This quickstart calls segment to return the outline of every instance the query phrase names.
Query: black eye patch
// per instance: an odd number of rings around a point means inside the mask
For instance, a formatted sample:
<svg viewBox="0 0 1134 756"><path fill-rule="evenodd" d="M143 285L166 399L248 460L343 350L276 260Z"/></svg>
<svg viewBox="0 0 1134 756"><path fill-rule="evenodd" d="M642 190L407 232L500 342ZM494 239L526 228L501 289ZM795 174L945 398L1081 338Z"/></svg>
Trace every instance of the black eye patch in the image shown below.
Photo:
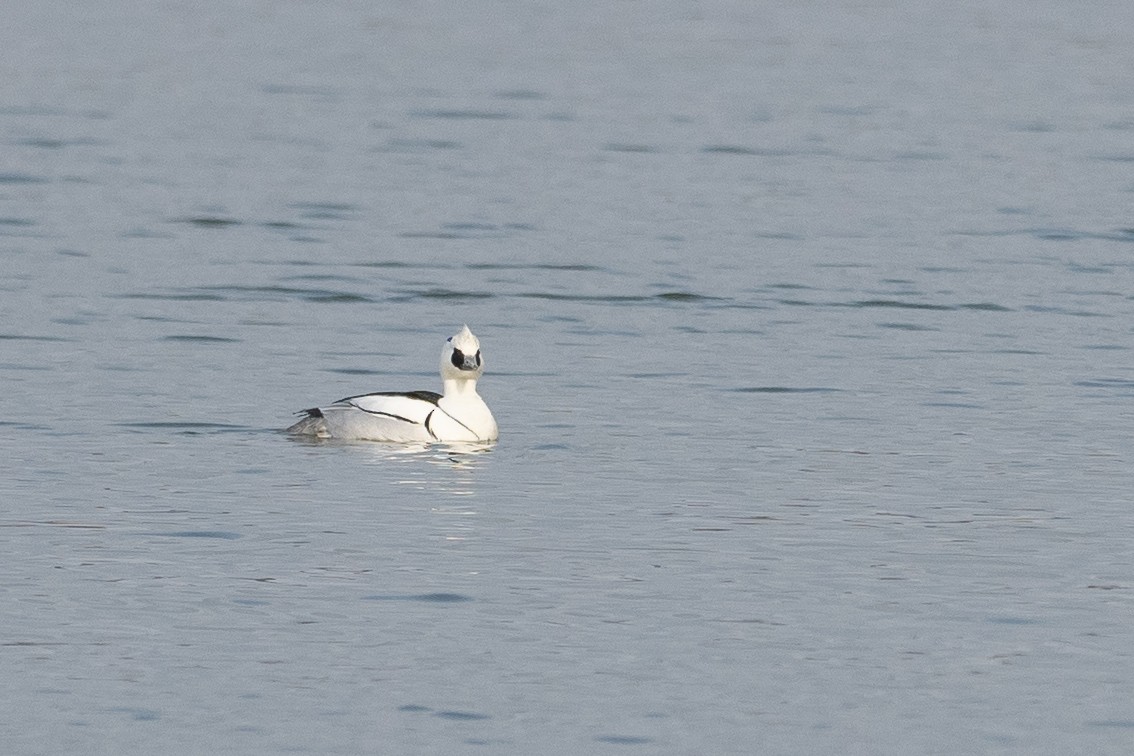
<svg viewBox="0 0 1134 756"><path fill-rule="evenodd" d="M480 367L482 363L481 353L479 348L475 355L475 363L477 367Z"/></svg>
<svg viewBox="0 0 1134 756"><path fill-rule="evenodd" d="M461 350L454 348L453 352L451 356L451 363L456 367L460 368L463 366L465 357Z"/></svg>

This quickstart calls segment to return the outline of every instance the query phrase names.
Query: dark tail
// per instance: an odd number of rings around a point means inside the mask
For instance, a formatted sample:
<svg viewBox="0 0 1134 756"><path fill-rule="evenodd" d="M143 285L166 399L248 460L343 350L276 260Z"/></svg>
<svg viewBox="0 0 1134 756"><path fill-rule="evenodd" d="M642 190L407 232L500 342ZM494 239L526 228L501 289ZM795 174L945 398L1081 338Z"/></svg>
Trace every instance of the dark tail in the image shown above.
<svg viewBox="0 0 1134 756"><path fill-rule="evenodd" d="M298 435L316 435L314 436L326 435L327 431L322 411L318 408L311 408L295 413L301 415L306 415L302 419L286 429L287 433Z"/></svg>

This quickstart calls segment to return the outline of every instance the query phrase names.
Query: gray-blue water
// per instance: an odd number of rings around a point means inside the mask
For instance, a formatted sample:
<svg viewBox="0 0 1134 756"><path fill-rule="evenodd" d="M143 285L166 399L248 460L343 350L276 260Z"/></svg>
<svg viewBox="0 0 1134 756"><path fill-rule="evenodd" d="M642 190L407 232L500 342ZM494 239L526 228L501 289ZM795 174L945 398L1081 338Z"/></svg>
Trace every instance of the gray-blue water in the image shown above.
<svg viewBox="0 0 1134 756"><path fill-rule="evenodd" d="M1134 738L1134 9L1129 2L796 3L223 2L145 3L7 3L0 38L0 753L232 753L1129 754ZM481 338L489 368L480 388L501 423L501 441L485 453L297 442L279 433L298 409L371 390L434 389L441 341L467 321Z"/></svg>

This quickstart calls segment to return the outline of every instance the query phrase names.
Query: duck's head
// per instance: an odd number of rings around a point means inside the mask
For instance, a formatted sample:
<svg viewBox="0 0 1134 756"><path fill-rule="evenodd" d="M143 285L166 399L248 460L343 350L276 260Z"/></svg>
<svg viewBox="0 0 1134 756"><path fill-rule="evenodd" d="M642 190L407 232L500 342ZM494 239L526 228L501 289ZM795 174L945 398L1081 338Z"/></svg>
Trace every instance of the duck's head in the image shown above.
<svg viewBox="0 0 1134 756"><path fill-rule="evenodd" d="M443 380L477 380L483 372L484 362L481 354L479 341L466 324L461 330L447 340L441 354L440 367Z"/></svg>

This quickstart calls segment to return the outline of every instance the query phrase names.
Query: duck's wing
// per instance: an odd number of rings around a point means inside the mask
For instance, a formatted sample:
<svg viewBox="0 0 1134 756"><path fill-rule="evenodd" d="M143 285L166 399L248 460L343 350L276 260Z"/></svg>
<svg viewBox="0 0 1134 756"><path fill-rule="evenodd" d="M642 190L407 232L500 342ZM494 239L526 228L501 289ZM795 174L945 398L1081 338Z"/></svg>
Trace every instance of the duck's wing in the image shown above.
<svg viewBox="0 0 1134 756"><path fill-rule="evenodd" d="M433 392L419 391L406 393L383 392L348 397L326 406L306 411L308 416L292 427L299 432L332 438L399 442L428 441L435 439L430 429L430 418L442 396Z"/></svg>
<svg viewBox="0 0 1134 756"><path fill-rule="evenodd" d="M424 425L430 413L435 410L442 396L438 393L427 391L415 391L406 393L390 392L379 392L344 398L325 409L352 408L372 415L387 417L411 424Z"/></svg>

